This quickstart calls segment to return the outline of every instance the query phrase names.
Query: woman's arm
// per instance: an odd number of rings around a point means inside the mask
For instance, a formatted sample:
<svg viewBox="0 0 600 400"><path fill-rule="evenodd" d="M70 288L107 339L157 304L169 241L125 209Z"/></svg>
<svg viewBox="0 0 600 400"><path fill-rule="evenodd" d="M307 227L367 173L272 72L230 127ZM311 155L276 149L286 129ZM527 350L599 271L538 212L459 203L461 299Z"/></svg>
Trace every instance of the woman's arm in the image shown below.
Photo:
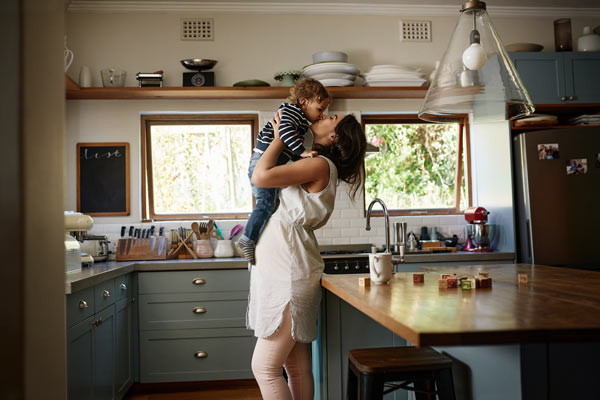
<svg viewBox="0 0 600 400"><path fill-rule="evenodd" d="M285 145L279 136L280 115L278 113L272 122L274 130L274 138L264 153L260 158L254 170L252 178L252 183L258 187L267 188L283 187L302 184L311 192L318 192L326 187L329 182L329 166L326 160L319 157L302 159L298 161L279 166L275 164Z"/></svg>

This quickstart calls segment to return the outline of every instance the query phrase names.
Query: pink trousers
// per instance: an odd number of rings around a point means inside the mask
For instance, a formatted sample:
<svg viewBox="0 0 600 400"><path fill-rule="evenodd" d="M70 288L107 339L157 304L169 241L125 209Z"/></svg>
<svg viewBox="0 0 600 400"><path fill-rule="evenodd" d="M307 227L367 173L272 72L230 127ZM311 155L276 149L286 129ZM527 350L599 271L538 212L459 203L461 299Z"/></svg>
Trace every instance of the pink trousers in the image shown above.
<svg viewBox="0 0 600 400"><path fill-rule="evenodd" d="M291 333L292 325L289 303L284 311L281 325L277 332L267 338L259 338L255 347L252 360L252 369L264 400L313 400L314 387L311 364L310 344L297 342L292 337ZM285 369L288 379L287 384L283 376L282 365Z"/></svg>

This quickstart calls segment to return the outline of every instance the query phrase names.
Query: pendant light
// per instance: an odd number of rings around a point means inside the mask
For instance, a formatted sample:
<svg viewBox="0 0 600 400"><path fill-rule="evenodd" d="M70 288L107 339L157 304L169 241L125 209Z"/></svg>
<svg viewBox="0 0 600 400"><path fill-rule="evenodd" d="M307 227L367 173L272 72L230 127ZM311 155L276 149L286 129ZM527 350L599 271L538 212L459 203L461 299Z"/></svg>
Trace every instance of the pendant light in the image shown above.
<svg viewBox="0 0 600 400"><path fill-rule="evenodd" d="M446 51L435 74L418 115L420 119L433 122L454 122L462 120L465 114L471 114L474 122L510 120L530 115L535 109L527 92L514 66L509 58L487 13L485 2L473 0L462 4L461 14Z"/></svg>

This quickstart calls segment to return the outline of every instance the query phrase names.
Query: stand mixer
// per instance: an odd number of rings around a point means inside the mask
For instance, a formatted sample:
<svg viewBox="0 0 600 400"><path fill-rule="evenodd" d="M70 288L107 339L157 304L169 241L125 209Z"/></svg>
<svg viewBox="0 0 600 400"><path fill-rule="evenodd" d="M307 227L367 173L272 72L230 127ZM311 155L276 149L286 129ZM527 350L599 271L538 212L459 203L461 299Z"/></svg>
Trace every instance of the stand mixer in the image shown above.
<svg viewBox="0 0 600 400"><path fill-rule="evenodd" d="M466 229L467 232L465 245L462 250L470 252L490 252L494 250L489 246L492 240L495 232L494 225L487 224L488 216L490 214L484 207L471 207L465 211L464 215L467 222Z"/></svg>
<svg viewBox="0 0 600 400"><path fill-rule="evenodd" d="M70 272L79 271L84 264L89 264L93 263L93 259L89 254L81 252L81 247L80 242L82 242L84 238L84 233L93 227L93 219L89 216L75 212L65 211L64 214L65 236L65 243L66 259L65 272Z"/></svg>

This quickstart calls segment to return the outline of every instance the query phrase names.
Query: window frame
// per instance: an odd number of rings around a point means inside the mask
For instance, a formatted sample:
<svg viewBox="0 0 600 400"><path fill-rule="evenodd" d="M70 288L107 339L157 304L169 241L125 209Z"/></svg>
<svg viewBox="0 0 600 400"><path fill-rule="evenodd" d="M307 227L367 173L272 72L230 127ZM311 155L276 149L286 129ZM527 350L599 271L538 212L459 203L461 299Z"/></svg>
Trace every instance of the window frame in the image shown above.
<svg viewBox="0 0 600 400"><path fill-rule="evenodd" d="M156 125L233 125L248 124L252 132L251 147L247 150L251 152L255 145L258 131L259 114L143 114L141 118L141 189L142 211L142 222L161 221L193 220L198 219L247 219L251 212L237 213L211 213L189 214L156 214L154 208L151 149L151 126ZM254 206L254 197L252 197L252 205Z"/></svg>
<svg viewBox="0 0 600 400"><path fill-rule="evenodd" d="M470 134L468 120L468 115L456 115L457 122L459 125L459 132L457 142L457 153L455 181L455 185L459 185L462 180L463 172L461 166L464 152L464 165L466 192L465 204L468 209L472 204L472 186L471 169ZM366 135L366 125L385 124L434 124L420 119L417 114L362 114L361 119L362 128ZM454 207L446 208L422 209L388 209L389 216L418 216L441 215L463 215L465 211L460 209L461 191L457 189L455 198ZM367 208L366 199L365 182L362 183L363 195L364 215L366 218ZM372 210L371 216L384 216L383 210Z"/></svg>

